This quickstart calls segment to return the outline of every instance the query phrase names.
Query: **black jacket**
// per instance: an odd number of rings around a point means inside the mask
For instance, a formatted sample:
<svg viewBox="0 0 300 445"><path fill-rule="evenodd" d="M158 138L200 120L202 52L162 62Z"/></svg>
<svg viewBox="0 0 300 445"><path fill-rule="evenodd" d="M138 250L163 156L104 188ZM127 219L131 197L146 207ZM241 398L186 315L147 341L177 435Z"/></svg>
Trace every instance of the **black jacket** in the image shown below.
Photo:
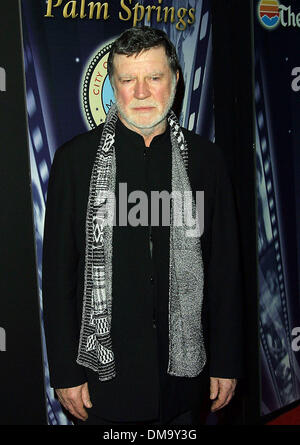
<svg viewBox="0 0 300 445"><path fill-rule="evenodd" d="M149 227L114 226L113 239L113 290L112 337L118 377L108 382L99 382L96 373L76 364L81 319L85 256L85 221L91 172L102 129L100 125L94 130L74 138L56 151L49 179L43 250L43 293L44 317L51 385L56 388L71 387L88 381L94 413L106 419L117 421L150 420L160 417L166 420L196 406L201 400L201 392L208 381L208 376L233 378L241 376L241 304L239 260L236 217L231 186L220 149L215 145L190 132L184 130L189 149L189 175L192 191L204 191L204 233L201 238L205 277L203 312L203 322L208 361L203 373L197 378L170 377L166 372L168 360L168 313L169 227L152 227L153 254L151 258L149 246ZM145 148L143 138L118 121L116 132L116 196L118 204L118 184L126 182L128 191L143 190L171 191L171 151L169 128L164 134L154 138L149 148Z"/></svg>

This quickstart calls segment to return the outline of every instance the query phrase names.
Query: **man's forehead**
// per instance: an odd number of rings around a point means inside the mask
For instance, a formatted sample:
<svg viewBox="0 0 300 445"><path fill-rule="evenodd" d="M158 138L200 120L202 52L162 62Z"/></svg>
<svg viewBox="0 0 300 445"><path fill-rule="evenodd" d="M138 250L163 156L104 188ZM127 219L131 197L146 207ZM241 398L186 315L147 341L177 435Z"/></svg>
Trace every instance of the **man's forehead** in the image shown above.
<svg viewBox="0 0 300 445"><path fill-rule="evenodd" d="M164 47L160 46L159 47L155 47L148 49L144 49L140 52L129 55L115 53L113 60L113 64L116 66L121 64L124 65L128 65L137 62L147 62L147 60L154 60L158 64L165 64L169 65L167 56Z"/></svg>

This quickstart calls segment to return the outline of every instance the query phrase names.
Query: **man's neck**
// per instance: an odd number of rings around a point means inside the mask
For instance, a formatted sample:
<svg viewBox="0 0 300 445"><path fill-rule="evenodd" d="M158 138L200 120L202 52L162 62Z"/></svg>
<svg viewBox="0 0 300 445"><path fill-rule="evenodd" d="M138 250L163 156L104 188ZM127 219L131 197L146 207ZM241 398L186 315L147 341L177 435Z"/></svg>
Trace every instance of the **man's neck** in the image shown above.
<svg viewBox="0 0 300 445"><path fill-rule="evenodd" d="M121 121L126 127L135 132L143 137L145 144L146 147L149 147L154 137L164 133L166 129L167 125L167 120L165 119L156 126L152 128L146 129L142 129L138 128L133 125L129 124L120 114L119 117Z"/></svg>

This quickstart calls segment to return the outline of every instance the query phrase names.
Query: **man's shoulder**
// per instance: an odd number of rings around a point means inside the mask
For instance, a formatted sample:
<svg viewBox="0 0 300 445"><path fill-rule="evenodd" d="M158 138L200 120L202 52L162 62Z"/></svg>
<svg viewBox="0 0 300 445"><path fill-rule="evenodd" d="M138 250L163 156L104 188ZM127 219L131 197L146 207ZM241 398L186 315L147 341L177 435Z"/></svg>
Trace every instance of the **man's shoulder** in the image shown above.
<svg viewBox="0 0 300 445"><path fill-rule="evenodd" d="M67 161L72 161L80 159L82 157L93 156L96 152L99 145L101 135L103 127L103 123L95 128L86 132L78 134L63 144L56 150L55 155L55 160L63 159Z"/></svg>
<svg viewBox="0 0 300 445"><path fill-rule="evenodd" d="M223 157L223 153L218 145L202 136L184 128L182 128L183 133L187 143L190 157L194 160L200 160L205 162L210 163L222 162Z"/></svg>

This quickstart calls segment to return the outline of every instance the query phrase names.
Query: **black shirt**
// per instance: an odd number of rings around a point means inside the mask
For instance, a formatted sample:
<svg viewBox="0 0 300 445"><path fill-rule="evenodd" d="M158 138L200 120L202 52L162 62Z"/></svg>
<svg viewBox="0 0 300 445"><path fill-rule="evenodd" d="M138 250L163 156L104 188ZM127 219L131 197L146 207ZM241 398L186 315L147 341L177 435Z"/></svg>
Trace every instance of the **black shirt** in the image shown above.
<svg viewBox="0 0 300 445"><path fill-rule="evenodd" d="M113 421L144 421L160 418L165 421L199 404L204 386L208 383L208 374L217 377L238 377L241 373L241 299L239 281L237 230L231 187L220 150L213 144L184 130L189 149L189 174L192 190L204 190L204 233L201 238L205 277L203 320L208 356L208 365L197 378L180 378L167 375L168 351L169 236L169 226L137 226L114 226L113 233L112 339L117 371L116 379L106 382L100 382L96 373L76 364L84 282L85 220L91 170L100 138L101 127L75 138L56 151L50 175L44 236L43 291L46 336L51 383L56 388L76 386L88 380L94 415ZM152 140L150 147L145 147L143 138L118 121L116 128L116 220L118 224L119 184L126 183L128 195L136 190L144 191L149 198L151 190L171 192L171 149L169 129ZM128 211L135 206L135 202L128 205Z"/></svg>

